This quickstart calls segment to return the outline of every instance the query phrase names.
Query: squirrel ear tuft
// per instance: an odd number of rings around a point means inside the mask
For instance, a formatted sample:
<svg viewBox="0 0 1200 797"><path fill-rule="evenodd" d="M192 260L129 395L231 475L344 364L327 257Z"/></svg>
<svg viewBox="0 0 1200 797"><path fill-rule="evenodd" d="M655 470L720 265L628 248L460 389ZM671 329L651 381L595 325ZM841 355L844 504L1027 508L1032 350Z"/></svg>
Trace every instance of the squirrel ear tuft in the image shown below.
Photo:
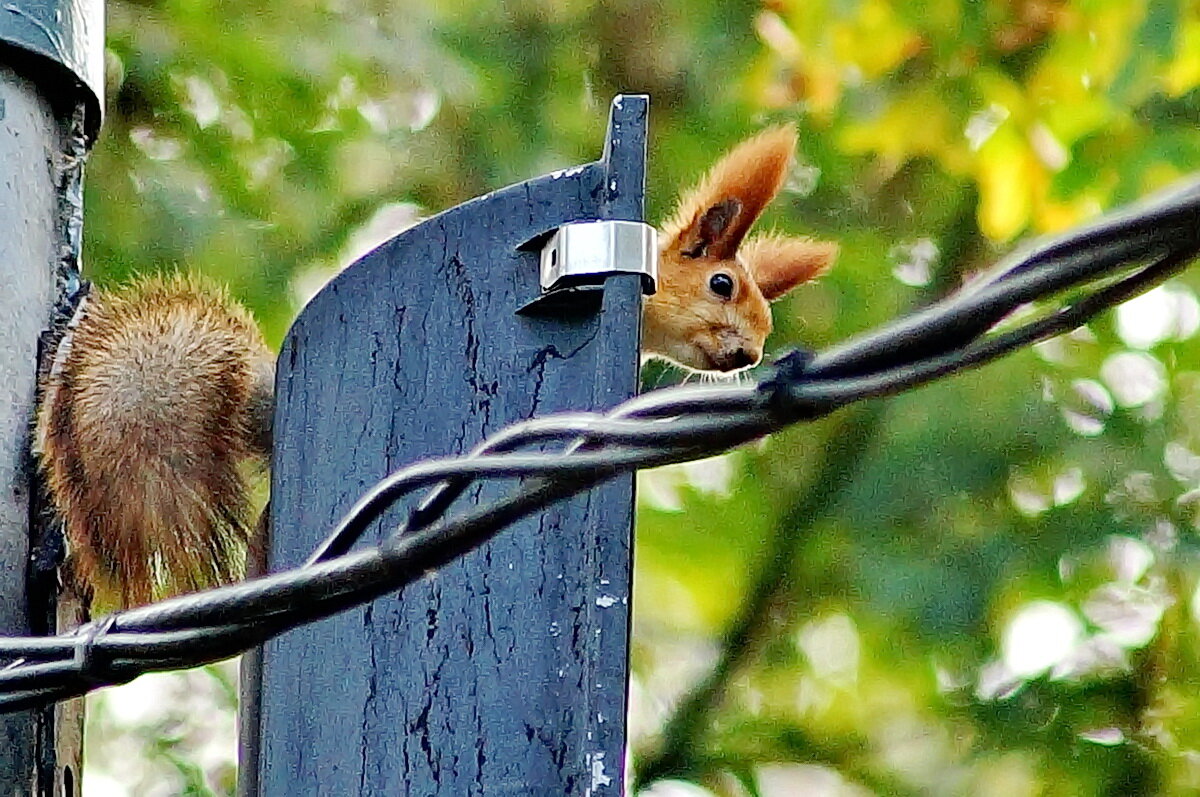
<svg viewBox="0 0 1200 797"><path fill-rule="evenodd" d="M786 237L768 234L754 237L740 249L741 258L766 299L773 302L794 288L827 272L836 258L838 247L835 243L797 237Z"/></svg>
<svg viewBox="0 0 1200 797"><path fill-rule="evenodd" d="M667 249L674 248L687 257L732 258L751 226L781 188L792 160L797 138L795 126L787 125L768 129L738 145L718 162L695 189L683 196L673 217L662 226Z"/></svg>
<svg viewBox="0 0 1200 797"><path fill-rule="evenodd" d="M721 247L721 241L741 212L741 203L735 199L726 199L707 208L701 216L684 230L679 241L681 254L693 258L709 256L715 248Z"/></svg>

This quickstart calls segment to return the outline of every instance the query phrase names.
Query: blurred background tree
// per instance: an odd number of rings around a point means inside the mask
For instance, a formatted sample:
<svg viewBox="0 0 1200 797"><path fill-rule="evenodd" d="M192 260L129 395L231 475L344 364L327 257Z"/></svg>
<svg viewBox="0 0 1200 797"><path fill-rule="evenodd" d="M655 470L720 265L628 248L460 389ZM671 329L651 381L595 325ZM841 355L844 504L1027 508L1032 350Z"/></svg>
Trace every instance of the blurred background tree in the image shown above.
<svg viewBox="0 0 1200 797"><path fill-rule="evenodd" d="M625 89L652 95L650 218L661 218L675 195L735 141L770 121L795 120L802 132L796 167L767 224L842 242L834 273L777 306L773 348L827 345L949 291L1025 237L1066 228L1163 186L1200 165L1200 9L1192 2L1109 0L768 0L516 0L509 2L380 3L375 0L250 0L215 5L197 0L110 0L108 120L88 169L87 273L101 283L164 268L203 271L232 286L277 345L301 305L337 269L415 219L506 184L597 156L610 95ZM1200 492L1200 309L1192 273L1079 331L934 387L844 411L721 458L644 474L640 481L631 724L635 787L655 795L915 794L1167 794L1200 790L1199 600L1195 505ZM153 718L114 707L123 699L147 703L145 680L94 702L88 794L226 794L232 782L229 716L228 668L209 670L211 705ZM121 739L141 762L136 778L122 763ZM680 378L656 368L652 385Z"/></svg>

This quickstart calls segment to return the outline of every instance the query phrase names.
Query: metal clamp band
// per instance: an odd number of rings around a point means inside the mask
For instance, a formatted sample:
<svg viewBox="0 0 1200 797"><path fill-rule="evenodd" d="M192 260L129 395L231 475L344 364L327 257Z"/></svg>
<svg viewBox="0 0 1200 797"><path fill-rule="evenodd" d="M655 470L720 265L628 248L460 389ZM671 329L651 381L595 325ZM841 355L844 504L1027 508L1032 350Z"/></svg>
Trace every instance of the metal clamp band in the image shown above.
<svg viewBox="0 0 1200 797"><path fill-rule="evenodd" d="M605 276L617 273L636 273L641 275L645 294L653 294L656 289L658 271L657 254L657 233L654 227L642 222L622 220L603 220L566 224L556 230L541 249L540 282L543 292L583 285L602 283Z"/></svg>

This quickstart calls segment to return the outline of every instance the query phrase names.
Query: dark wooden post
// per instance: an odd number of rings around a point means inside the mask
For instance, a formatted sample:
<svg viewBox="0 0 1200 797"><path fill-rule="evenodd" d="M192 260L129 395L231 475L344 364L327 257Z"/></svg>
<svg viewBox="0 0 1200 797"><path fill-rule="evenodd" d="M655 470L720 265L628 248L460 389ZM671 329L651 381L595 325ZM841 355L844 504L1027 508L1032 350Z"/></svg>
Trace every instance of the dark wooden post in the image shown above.
<svg viewBox="0 0 1200 797"><path fill-rule="evenodd" d="M244 716L245 792L265 794L620 795L623 788L633 482L628 476L514 526L488 545L401 593L285 636L266 646L261 665L261 705L249 704ZM603 160L507 188L458 206L395 238L342 273L305 308L287 337L279 358L270 569L299 565L364 489L398 466L429 456L466 453L486 436L513 422L558 411L608 408L636 392L641 289L637 275L609 277L598 307L556 315L518 316L517 309L538 294L538 251L523 244L564 224L584 219L642 219L647 97L626 95L615 100ZM465 501L484 502L503 494L512 484L474 491ZM387 531L413 507L397 507L380 525Z"/></svg>
<svg viewBox="0 0 1200 797"><path fill-rule="evenodd" d="M103 82L103 4L98 0L7 0L0 9L0 486L0 634L21 634L54 632L53 569L56 562L43 560L44 569L30 568L32 486L29 429L33 412L39 336L46 330L63 289L77 279L82 217L81 184L83 157L99 125ZM56 756L55 737L64 731L78 743L81 715L67 719L60 707L0 716L0 790L5 794L78 794L78 744Z"/></svg>

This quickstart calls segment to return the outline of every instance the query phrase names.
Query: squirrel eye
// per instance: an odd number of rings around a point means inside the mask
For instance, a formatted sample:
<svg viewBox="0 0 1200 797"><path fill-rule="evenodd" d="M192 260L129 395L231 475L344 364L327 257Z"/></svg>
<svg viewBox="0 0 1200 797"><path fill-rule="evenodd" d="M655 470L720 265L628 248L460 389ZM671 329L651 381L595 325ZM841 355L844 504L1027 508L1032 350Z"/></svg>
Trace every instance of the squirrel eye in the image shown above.
<svg viewBox="0 0 1200 797"><path fill-rule="evenodd" d="M729 275L723 272L719 272L710 277L709 286L714 293L723 298L728 299L732 297L734 289L734 279Z"/></svg>

